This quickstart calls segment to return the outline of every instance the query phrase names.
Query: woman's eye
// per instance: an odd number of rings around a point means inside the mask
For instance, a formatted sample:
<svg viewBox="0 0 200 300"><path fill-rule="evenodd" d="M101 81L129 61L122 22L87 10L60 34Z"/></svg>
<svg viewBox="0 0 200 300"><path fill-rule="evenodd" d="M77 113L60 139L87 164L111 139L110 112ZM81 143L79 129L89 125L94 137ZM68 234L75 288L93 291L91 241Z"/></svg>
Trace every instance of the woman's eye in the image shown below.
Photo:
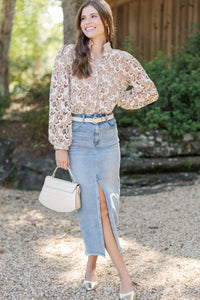
<svg viewBox="0 0 200 300"><path fill-rule="evenodd" d="M93 15L92 18L95 18L97 16Z"/></svg>

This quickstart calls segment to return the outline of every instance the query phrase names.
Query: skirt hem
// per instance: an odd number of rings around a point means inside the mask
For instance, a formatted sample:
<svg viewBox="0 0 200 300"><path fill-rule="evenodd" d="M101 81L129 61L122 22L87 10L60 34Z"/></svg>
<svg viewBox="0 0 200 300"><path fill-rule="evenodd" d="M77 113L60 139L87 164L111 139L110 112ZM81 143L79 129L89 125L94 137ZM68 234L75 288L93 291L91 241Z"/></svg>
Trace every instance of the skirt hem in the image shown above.
<svg viewBox="0 0 200 300"><path fill-rule="evenodd" d="M88 256L92 255L95 256L101 256L105 258L106 256L104 252L104 254L100 253L95 253L97 252L91 253L93 252L89 253L91 252L85 252L85 255ZM121 253L124 253L123 249L119 249L120 254Z"/></svg>
<svg viewBox="0 0 200 300"><path fill-rule="evenodd" d="M104 254L100 253L94 253L96 252L92 253L93 252L89 253L91 252L85 252L85 255L88 256L92 255L95 256L101 256L105 258L106 256L104 252Z"/></svg>

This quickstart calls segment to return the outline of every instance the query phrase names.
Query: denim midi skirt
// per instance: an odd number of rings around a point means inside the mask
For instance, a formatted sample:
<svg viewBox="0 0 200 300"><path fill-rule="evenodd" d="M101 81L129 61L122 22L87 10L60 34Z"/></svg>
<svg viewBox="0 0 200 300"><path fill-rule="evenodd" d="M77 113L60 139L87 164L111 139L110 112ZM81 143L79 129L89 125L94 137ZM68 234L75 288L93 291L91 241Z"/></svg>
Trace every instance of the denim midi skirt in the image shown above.
<svg viewBox="0 0 200 300"><path fill-rule="evenodd" d="M84 240L86 255L98 255L105 256L105 248L100 208L98 185L99 184L105 195L107 204L108 213L112 229L119 251L122 252L118 239L117 228L119 209L120 187L119 169L120 167L120 151L117 127L115 118L108 121L96 124L84 122L84 117L87 116L87 118L100 117L105 116L105 114L93 114L87 115L77 114L74 116L82 117L83 121L82 122L72 121L72 143L69 149L70 167L77 183L81 184L81 195L82 207L77 211L79 218L81 232Z"/></svg>

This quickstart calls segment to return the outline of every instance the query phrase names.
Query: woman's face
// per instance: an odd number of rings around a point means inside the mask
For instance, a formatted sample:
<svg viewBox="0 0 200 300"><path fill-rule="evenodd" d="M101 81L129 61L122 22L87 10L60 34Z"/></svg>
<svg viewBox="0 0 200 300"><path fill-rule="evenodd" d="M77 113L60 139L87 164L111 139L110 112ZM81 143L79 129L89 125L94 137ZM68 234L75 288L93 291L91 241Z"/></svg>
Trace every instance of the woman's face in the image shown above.
<svg viewBox="0 0 200 300"><path fill-rule="evenodd" d="M98 12L93 6L89 5L82 10L81 19L81 28L84 34L90 39L95 39L101 37L107 38L105 36L105 32L104 25L100 17Z"/></svg>

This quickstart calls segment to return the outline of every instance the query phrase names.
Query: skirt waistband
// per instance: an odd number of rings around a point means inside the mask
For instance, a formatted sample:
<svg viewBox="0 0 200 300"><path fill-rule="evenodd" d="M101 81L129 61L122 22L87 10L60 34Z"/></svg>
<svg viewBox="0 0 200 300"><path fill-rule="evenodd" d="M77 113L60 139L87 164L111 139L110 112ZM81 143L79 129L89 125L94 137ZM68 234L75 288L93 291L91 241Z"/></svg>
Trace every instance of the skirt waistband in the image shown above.
<svg viewBox="0 0 200 300"><path fill-rule="evenodd" d="M113 113L109 114L72 114L72 119L73 121L82 122L86 122L95 124L108 121L114 118L114 117Z"/></svg>
<svg viewBox="0 0 200 300"><path fill-rule="evenodd" d="M78 114L72 113L72 116L75 117L82 117L87 118L100 117L104 117L114 114L112 112L108 114L104 113L100 113L86 114Z"/></svg>

